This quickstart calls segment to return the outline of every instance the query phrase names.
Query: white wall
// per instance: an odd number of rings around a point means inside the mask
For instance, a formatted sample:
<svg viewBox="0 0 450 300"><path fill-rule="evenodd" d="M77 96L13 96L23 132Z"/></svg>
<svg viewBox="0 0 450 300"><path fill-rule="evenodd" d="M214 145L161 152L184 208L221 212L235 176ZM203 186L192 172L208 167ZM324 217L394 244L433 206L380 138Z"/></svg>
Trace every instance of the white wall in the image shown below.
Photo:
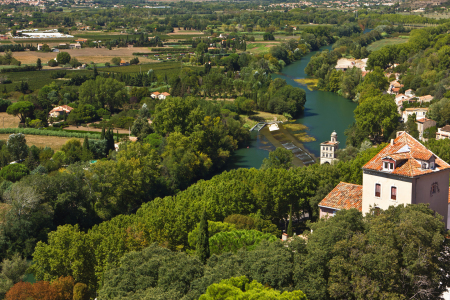
<svg viewBox="0 0 450 300"><path fill-rule="evenodd" d="M411 179L401 180L397 176L390 174L386 174L379 172L373 172L364 170L363 177L363 196L362 211L364 215L369 212L371 207L378 207L384 210L389 208L389 206L396 206L400 204L411 204L412 194L412 184ZM391 199L391 186L397 187L397 196L395 201ZM380 197L375 197L375 184L377 183L381 184L381 190Z"/></svg>

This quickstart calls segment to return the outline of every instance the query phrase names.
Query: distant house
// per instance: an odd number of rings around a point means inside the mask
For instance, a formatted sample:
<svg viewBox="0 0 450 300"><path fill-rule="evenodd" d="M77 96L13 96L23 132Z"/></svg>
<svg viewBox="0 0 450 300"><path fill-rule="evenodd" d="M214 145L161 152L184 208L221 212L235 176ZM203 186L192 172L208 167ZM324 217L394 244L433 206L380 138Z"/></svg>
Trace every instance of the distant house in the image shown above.
<svg viewBox="0 0 450 300"><path fill-rule="evenodd" d="M160 93L158 92L153 92L151 95L152 98L155 99L159 97Z"/></svg>
<svg viewBox="0 0 450 300"><path fill-rule="evenodd" d="M166 92L164 92L158 95L158 99L162 100L166 99L166 97L170 96L170 94Z"/></svg>
<svg viewBox="0 0 450 300"><path fill-rule="evenodd" d="M426 115L428 112L428 108L406 108L402 115L403 122L405 123L408 121L408 117L411 115L415 114L416 116L416 120L418 120L426 117Z"/></svg>
<svg viewBox="0 0 450 300"><path fill-rule="evenodd" d="M426 118L420 118L422 119L417 119L416 124L417 124L417 128L419 132L419 139L421 140L425 140L423 136L424 131L429 128L435 126L436 126L436 121Z"/></svg>
<svg viewBox="0 0 450 300"><path fill-rule="evenodd" d="M130 63L123 60L121 60L120 65L121 66L128 66L129 64Z"/></svg>
<svg viewBox="0 0 450 300"><path fill-rule="evenodd" d="M437 140L442 139L450 139L450 125L447 125L441 128L438 128L438 130L436 134L436 138Z"/></svg>
<svg viewBox="0 0 450 300"><path fill-rule="evenodd" d="M422 96L418 97L420 103L427 102L431 102L433 100L433 96L429 95L424 95L426 96Z"/></svg>
<svg viewBox="0 0 450 300"><path fill-rule="evenodd" d="M43 49L44 45L45 44L38 44L37 47L38 52L39 51Z"/></svg>
<svg viewBox="0 0 450 300"><path fill-rule="evenodd" d="M409 96L408 98L407 96L403 94L399 94L395 96L395 101L397 104L397 105L401 104L404 100L409 100Z"/></svg>
<svg viewBox="0 0 450 300"><path fill-rule="evenodd" d="M53 108L49 113L49 117L51 117L55 118L65 114L69 114L73 109L73 108L67 105L61 105L63 106L58 106Z"/></svg>
<svg viewBox="0 0 450 300"><path fill-rule="evenodd" d="M81 49L81 44L79 43L75 43L77 44L69 44L69 49Z"/></svg>
<svg viewBox="0 0 450 300"><path fill-rule="evenodd" d="M415 94L413 90L411 89L409 89L405 91L405 95L409 97L415 97Z"/></svg>
<svg viewBox="0 0 450 300"><path fill-rule="evenodd" d="M74 41L76 42L81 43L85 43L89 40L87 39L80 38L76 40Z"/></svg>

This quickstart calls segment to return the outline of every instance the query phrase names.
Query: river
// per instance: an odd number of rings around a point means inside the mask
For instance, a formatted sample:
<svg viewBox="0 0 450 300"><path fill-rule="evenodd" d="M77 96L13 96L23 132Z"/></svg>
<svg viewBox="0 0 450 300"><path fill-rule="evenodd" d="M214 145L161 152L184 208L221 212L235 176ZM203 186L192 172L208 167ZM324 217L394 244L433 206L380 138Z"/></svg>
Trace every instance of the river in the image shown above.
<svg viewBox="0 0 450 300"><path fill-rule="evenodd" d="M317 157L319 157L320 150L319 146L322 142L330 140L331 133L335 130L338 135L341 147L345 147L346 137L343 132L354 122L354 116L353 112L357 104L349 100L334 93L319 91L309 91L306 86L293 80L296 79L308 78L304 70L311 58L318 51L314 51L305 56L300 60L295 62L284 68L280 74L274 74L271 78L280 78L285 79L287 83L295 87L300 87L304 89L306 93L306 101L304 113L295 122L305 125L309 128L308 135L314 137L315 141L302 144L306 149ZM229 169L240 168L259 168L264 158L268 157L270 151L275 148L262 133L252 133L252 139L248 148L242 148L236 151ZM320 51L327 49L331 49L332 45L321 47Z"/></svg>

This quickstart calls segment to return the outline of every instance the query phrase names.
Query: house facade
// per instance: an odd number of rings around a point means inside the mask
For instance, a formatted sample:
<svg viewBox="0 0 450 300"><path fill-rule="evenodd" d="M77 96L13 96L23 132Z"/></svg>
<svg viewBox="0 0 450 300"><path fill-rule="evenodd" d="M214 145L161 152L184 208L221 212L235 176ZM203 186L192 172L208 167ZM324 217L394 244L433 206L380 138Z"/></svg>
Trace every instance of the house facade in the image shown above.
<svg viewBox="0 0 450 300"><path fill-rule="evenodd" d="M426 116L428 112L428 108L407 108L403 111L402 115L402 119L405 124L408 120L408 117L411 115L415 114L416 116L416 120L418 120L426 117Z"/></svg>
<svg viewBox="0 0 450 300"><path fill-rule="evenodd" d="M356 208L364 214L369 213L372 208L387 209L392 206L424 203L428 203L431 209L444 217L443 221L447 226L449 195L449 181L450 165L438 157L406 132L399 132L397 138L388 145L363 166L363 185L359 186L362 190L361 197L353 191L359 187L342 182L319 203L320 215L325 216L332 214L341 209ZM335 191L339 186L339 192Z"/></svg>
<svg viewBox="0 0 450 300"><path fill-rule="evenodd" d="M450 125L445 125L444 127L440 128L438 128L438 130L436 134L436 138L437 140L442 139L449 139L450 137Z"/></svg>

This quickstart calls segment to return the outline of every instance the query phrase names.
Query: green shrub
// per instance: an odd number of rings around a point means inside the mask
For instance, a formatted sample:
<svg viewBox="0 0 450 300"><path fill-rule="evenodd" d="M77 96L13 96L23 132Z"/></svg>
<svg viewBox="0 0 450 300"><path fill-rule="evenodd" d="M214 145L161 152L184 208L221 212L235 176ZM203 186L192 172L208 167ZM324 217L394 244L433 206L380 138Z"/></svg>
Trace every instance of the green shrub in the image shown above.
<svg viewBox="0 0 450 300"><path fill-rule="evenodd" d="M78 282L80 283L75 284L73 291L73 300L90 300L88 288L86 284L82 283Z"/></svg>
<svg viewBox="0 0 450 300"><path fill-rule="evenodd" d="M12 104L11 101L3 99L0 99L0 112L6 112L7 108Z"/></svg>
<svg viewBox="0 0 450 300"><path fill-rule="evenodd" d="M13 182L15 182L19 180L23 177L29 174L29 169L25 166L21 164L15 163L16 164L11 164L6 166L0 170L0 177L4 178L6 180Z"/></svg>
<svg viewBox="0 0 450 300"><path fill-rule="evenodd" d="M54 136L62 137L77 138L83 138L87 136L90 139L101 139L101 133L83 133L67 131L62 130L58 131L42 129L24 128L0 128L0 134L7 134L20 133L33 135Z"/></svg>

